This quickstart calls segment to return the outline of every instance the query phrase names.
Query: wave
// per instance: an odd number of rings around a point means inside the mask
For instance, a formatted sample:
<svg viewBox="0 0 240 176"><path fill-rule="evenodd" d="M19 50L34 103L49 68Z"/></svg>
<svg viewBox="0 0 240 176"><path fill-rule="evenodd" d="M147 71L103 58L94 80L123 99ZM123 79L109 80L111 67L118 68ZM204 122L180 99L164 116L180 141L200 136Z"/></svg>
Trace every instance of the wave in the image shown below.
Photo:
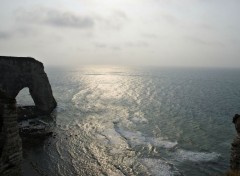
<svg viewBox="0 0 240 176"><path fill-rule="evenodd" d="M178 149L175 154L175 159L179 161L184 161L188 160L186 161L199 162L207 162L212 161L218 159L221 155L217 153L213 152L209 153L205 152L198 152L188 151L180 149Z"/></svg>
<svg viewBox="0 0 240 176"><path fill-rule="evenodd" d="M140 160L141 163L145 165L152 174L156 176L181 176L184 175L180 173L177 168L172 165L174 164L172 164L160 159L156 159L144 158Z"/></svg>
<svg viewBox="0 0 240 176"><path fill-rule="evenodd" d="M148 137L144 136L141 132L137 131L135 132L129 131L117 126L115 126L115 130L124 138L130 143L130 145L134 147L138 145L149 145L149 144L153 146L165 148L170 149L168 148L173 148L178 144L175 140L175 142L168 141L163 138L159 137L160 138Z"/></svg>

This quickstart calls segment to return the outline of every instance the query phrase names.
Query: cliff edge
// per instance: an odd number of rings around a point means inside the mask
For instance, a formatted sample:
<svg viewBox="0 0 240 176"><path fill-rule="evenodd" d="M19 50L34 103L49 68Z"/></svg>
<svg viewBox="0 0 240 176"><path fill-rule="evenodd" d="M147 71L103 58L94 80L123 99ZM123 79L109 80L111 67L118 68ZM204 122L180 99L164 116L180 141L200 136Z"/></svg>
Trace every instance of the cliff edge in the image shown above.
<svg viewBox="0 0 240 176"><path fill-rule="evenodd" d="M15 99L18 94L23 88L28 87L38 112L45 114L50 114L56 106L57 104L52 94L52 90L47 76L44 70L43 64L35 59L27 57L12 57L0 56L0 176L21 176L22 148L22 141L20 137L19 132L18 116Z"/></svg>
<svg viewBox="0 0 240 176"><path fill-rule="evenodd" d="M33 58L27 57L16 57L0 56L0 91L4 93L8 97L14 99L23 88L28 87L33 100L37 109L42 113L47 114L51 113L57 104L53 96L51 87L47 76L44 70L44 67L42 63L38 61Z"/></svg>

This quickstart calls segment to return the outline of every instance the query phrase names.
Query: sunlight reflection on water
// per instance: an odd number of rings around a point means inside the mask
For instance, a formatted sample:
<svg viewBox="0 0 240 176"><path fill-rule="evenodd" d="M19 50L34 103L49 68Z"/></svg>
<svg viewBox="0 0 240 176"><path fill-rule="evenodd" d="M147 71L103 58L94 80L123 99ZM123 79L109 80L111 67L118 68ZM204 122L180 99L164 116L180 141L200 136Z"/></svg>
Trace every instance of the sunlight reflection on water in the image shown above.
<svg viewBox="0 0 240 176"><path fill-rule="evenodd" d="M56 138L50 138L43 143L44 147L31 148L31 153L25 159L34 163L45 175L147 175L201 175L218 174L225 171L228 167L228 163L231 139L234 133L231 127L231 120L227 120L232 112L236 112L240 106L239 101L234 94L240 90L240 75L237 71L234 78L231 70L223 74L228 79L234 79L230 84L225 84L221 71L203 70L180 70L152 68L145 68L139 69L127 67L105 66L85 67L67 70L52 68L47 70L54 94L58 102L56 126L55 130ZM19 99L25 99L26 95L19 95ZM222 98L226 102L221 102ZM226 111L230 108L231 112Z"/></svg>

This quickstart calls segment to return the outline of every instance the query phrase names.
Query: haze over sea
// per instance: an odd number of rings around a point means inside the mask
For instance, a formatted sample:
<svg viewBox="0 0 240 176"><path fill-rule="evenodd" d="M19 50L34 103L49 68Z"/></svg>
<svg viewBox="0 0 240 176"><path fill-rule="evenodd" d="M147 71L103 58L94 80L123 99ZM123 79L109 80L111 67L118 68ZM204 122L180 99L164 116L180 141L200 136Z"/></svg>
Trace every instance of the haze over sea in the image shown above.
<svg viewBox="0 0 240 176"><path fill-rule="evenodd" d="M28 148L24 155L24 162L30 169L25 169L23 174L28 175L66 176L77 175L87 176L92 175L100 175L119 176L123 175L162 176L180 175L191 176L217 175L226 172L229 167L229 162L231 143L235 135L235 131L232 122L232 116L240 110L240 69L182 68L138 67L108 66L85 66L77 68L65 68L47 67L46 69L58 106L53 114L56 120L54 130L55 138L51 137L36 146ZM28 94L28 90L24 89L17 97L18 104L34 104Z"/></svg>

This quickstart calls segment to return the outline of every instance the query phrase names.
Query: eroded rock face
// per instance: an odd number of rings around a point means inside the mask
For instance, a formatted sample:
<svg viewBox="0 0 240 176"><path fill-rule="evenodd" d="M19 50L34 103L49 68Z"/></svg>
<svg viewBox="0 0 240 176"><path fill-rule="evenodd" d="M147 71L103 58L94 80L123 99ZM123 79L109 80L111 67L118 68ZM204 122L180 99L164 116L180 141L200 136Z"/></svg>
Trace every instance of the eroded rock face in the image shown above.
<svg viewBox="0 0 240 176"><path fill-rule="evenodd" d="M1 120L0 127L0 175L3 176L20 176L21 174L22 149L22 144L21 139L19 135L18 123L17 122L16 103L15 99L12 99L7 97L3 94L2 94L0 90L0 122Z"/></svg>
<svg viewBox="0 0 240 176"><path fill-rule="evenodd" d="M57 105L55 100L52 94L51 86L50 85L42 63L32 58L20 57L6 57L0 56L0 176L21 176L22 146L22 141L19 135L18 116L16 106L16 101L15 99L18 94L23 88L28 87L31 95L35 103L38 112L45 114L50 114Z"/></svg>
<svg viewBox="0 0 240 176"><path fill-rule="evenodd" d="M51 113L57 104L52 94L52 90L47 76L44 71L44 67L42 63L32 58L28 57L10 57L0 56L0 90L7 96L14 99L23 88L28 87L31 95L35 104L37 109L43 113L47 114Z"/></svg>
<svg viewBox="0 0 240 176"><path fill-rule="evenodd" d="M237 135L233 141L231 149L231 151L230 166L232 171L240 174L240 115L236 114L235 115L233 118L233 121L231 121L235 124L235 128L237 132Z"/></svg>

